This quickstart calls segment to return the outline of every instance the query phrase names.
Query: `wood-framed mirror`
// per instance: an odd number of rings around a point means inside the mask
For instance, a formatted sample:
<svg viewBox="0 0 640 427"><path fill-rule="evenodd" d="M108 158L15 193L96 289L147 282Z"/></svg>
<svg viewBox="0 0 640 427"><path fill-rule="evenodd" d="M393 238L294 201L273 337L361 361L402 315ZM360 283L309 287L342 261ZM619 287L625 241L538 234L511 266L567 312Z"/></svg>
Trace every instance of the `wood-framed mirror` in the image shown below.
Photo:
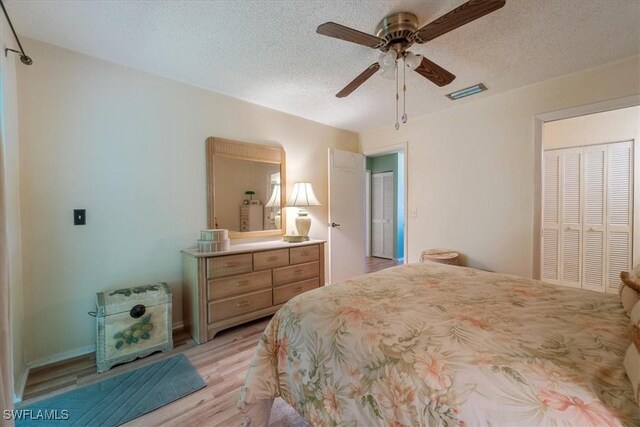
<svg viewBox="0 0 640 427"><path fill-rule="evenodd" d="M286 228L285 202L286 192L286 165L285 152L281 147L240 142L216 137L209 137L206 141L207 212L207 228L224 228L229 230L229 238L234 239L267 236L283 235Z"/></svg>

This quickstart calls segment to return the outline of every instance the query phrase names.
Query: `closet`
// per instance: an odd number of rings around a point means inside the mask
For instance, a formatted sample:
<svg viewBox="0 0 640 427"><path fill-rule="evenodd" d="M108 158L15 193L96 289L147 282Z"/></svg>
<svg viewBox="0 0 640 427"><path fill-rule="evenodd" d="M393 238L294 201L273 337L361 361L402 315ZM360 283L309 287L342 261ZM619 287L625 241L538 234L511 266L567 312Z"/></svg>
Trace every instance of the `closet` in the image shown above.
<svg viewBox="0 0 640 427"><path fill-rule="evenodd" d="M394 236L394 185L393 172L372 173L372 202L371 217L372 223L371 238L372 242L371 247L371 256L392 259L394 258L393 244Z"/></svg>
<svg viewBox="0 0 640 427"><path fill-rule="evenodd" d="M602 292L617 293L620 283L620 271L628 271L631 267L632 255L633 193L633 146L632 141L544 151L543 190L542 270L541 275L543 281Z"/></svg>

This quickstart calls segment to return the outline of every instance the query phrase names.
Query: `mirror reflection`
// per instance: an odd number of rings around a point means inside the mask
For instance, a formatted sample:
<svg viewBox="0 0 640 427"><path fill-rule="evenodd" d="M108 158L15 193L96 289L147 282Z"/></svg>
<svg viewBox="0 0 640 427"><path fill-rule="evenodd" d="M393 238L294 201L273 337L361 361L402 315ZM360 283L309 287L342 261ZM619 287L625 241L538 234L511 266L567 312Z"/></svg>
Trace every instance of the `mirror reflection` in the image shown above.
<svg viewBox="0 0 640 427"><path fill-rule="evenodd" d="M216 184L215 189L215 228L225 228L231 231L244 232L271 230L280 230L281 205L280 188L281 183L280 164L254 161L232 158L216 155L214 171Z"/></svg>

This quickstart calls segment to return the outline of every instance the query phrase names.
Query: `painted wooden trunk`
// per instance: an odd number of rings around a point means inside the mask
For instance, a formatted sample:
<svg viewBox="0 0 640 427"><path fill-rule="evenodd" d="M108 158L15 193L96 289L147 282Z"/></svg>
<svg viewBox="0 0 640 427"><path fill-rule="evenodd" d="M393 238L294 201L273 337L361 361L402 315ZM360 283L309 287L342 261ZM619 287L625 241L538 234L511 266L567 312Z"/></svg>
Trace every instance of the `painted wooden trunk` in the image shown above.
<svg viewBox="0 0 640 427"><path fill-rule="evenodd" d="M157 351L169 351L173 348L172 331L172 296L169 286L165 283L156 284L97 293L97 332L96 355L97 369L99 373L106 371L115 365L146 356Z"/></svg>

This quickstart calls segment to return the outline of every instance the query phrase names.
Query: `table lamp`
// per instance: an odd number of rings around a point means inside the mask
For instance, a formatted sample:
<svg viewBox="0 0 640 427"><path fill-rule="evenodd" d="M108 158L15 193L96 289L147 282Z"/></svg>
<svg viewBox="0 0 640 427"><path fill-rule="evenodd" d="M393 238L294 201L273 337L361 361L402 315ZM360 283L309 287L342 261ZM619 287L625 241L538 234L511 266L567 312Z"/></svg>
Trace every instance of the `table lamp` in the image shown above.
<svg viewBox="0 0 640 427"><path fill-rule="evenodd" d="M295 221L298 234L303 237L304 240L309 240L308 236L311 225L311 220L306 209L303 209L310 206L321 206L313 190L311 183L307 182L295 182L292 193L287 203L287 207L297 207L301 208Z"/></svg>

